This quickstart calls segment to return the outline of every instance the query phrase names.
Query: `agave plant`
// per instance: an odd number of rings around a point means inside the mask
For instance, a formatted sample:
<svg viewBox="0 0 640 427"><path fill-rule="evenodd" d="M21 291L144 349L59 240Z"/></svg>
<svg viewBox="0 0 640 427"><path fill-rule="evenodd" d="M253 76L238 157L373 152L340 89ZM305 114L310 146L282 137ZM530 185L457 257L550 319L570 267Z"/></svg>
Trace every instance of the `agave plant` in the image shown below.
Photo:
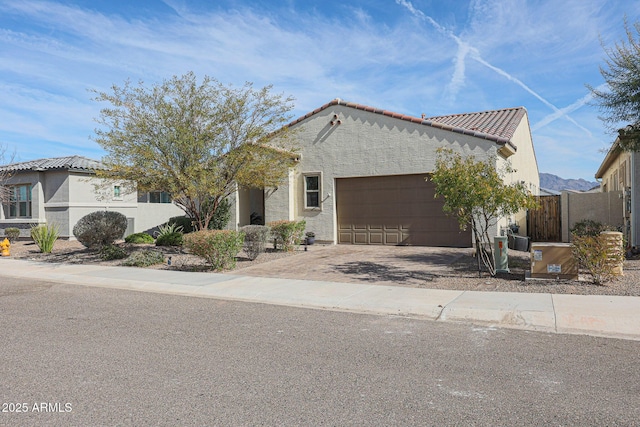
<svg viewBox="0 0 640 427"><path fill-rule="evenodd" d="M174 223L166 223L168 224L163 224L158 226L158 231L153 232L157 238L175 233L182 233L184 228L180 225L178 225Z"/></svg>

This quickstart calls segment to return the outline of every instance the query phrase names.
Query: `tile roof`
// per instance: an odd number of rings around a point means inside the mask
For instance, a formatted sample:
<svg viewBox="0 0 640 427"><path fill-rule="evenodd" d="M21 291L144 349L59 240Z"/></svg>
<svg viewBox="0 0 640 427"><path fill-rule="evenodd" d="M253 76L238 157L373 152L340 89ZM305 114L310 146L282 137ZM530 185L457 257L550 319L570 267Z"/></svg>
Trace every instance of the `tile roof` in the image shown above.
<svg viewBox="0 0 640 427"><path fill-rule="evenodd" d="M447 124L454 127L475 131L509 140L512 138L517 127L526 113L526 109L523 107L505 109L443 116L431 117L427 119L438 123Z"/></svg>
<svg viewBox="0 0 640 427"><path fill-rule="evenodd" d="M288 126L297 124L327 108L334 105L339 105L383 115L452 132L459 133L493 141L501 145L507 144L516 149L511 140L516 129L521 120L526 114L526 109L522 107L472 113L420 118L363 105L344 101L338 98L293 121Z"/></svg>
<svg viewBox="0 0 640 427"><path fill-rule="evenodd" d="M98 169L106 169L104 165L98 161L81 156L74 155L65 157L51 158L40 159L0 166L0 170L22 171L31 170L39 171L60 169L67 170L94 171Z"/></svg>

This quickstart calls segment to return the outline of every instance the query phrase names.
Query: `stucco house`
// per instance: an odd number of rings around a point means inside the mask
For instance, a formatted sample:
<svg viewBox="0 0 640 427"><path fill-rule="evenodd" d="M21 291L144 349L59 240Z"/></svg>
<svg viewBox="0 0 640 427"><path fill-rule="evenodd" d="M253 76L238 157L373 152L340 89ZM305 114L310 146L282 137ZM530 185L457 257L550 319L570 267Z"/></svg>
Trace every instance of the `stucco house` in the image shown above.
<svg viewBox="0 0 640 427"><path fill-rule="evenodd" d="M448 147L466 156L474 156L480 159L494 158L498 169L508 162L517 170L503 177L507 183L524 181L534 196L539 192L539 175L526 109L522 107L426 118L419 118L336 99L288 124L296 130L299 143L299 156L297 167L290 171L287 182L277 188L258 189L239 189L235 196L232 223L237 227L251 223L254 218L261 218L266 222L277 220L306 220L308 231L313 231L319 241L342 244L414 245L468 247L472 245L471 231L460 232L457 219L444 213L442 198L434 198L434 184L424 179L435 169L436 150L441 147ZM519 222L521 235L526 235L526 213L522 212L514 217L501 219L498 227L506 227L509 222Z"/></svg>
<svg viewBox="0 0 640 427"><path fill-rule="evenodd" d="M81 217L92 212L102 210L112 210L124 214L128 220L127 234L149 230L167 221L170 217L182 215L183 211L172 203L168 194L160 192L150 193L128 193L124 191L126 183L102 181L94 176L96 171L105 168L100 162L80 156L41 159L1 166L0 171L8 171L9 179L4 183L8 188L10 195L3 203L0 213L0 229L15 227L22 229L21 236L29 236L30 226L37 224L56 224L59 228L61 238L73 238L73 227Z"/></svg>
<svg viewBox="0 0 640 427"><path fill-rule="evenodd" d="M623 151L620 147L618 137L607 153L595 176L601 182L601 191L605 193L621 192L622 196L622 212L624 220L624 233L629 246L638 248L640 244L640 152Z"/></svg>

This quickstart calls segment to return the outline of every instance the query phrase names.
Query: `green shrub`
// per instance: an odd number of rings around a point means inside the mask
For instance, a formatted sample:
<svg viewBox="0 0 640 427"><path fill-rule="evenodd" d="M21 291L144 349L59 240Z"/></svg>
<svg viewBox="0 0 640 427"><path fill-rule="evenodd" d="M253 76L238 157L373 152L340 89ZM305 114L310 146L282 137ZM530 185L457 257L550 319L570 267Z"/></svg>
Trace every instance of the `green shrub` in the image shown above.
<svg viewBox="0 0 640 427"><path fill-rule="evenodd" d="M294 221L282 220L269 223L268 225L271 227L272 233L280 246L285 251L293 251L295 247L300 244L303 238L306 223L304 220L300 221Z"/></svg>
<svg viewBox="0 0 640 427"><path fill-rule="evenodd" d="M246 225L239 230L245 234L244 243L244 249L249 259L254 260L262 253L265 251L266 244L269 238L271 230L270 227L261 225Z"/></svg>
<svg viewBox="0 0 640 427"><path fill-rule="evenodd" d="M190 252L205 259L216 271L235 267L236 263L235 257L242 248L244 240L244 233L230 230L202 230L185 235L185 245Z"/></svg>
<svg viewBox="0 0 640 427"><path fill-rule="evenodd" d="M157 237L155 242L156 246L182 246L184 242L184 236L182 232L173 232L166 234L162 234Z"/></svg>
<svg viewBox="0 0 640 427"><path fill-rule="evenodd" d="M127 227L127 219L123 214L113 211L98 211L89 214L81 218L76 224L73 229L73 234L80 243L89 248L99 248L103 246L113 244L117 239L122 239Z"/></svg>
<svg viewBox="0 0 640 427"><path fill-rule="evenodd" d="M127 258L128 254L125 249L115 245L106 245L101 247L99 252L100 256L103 260L111 260L122 259Z"/></svg>
<svg viewBox="0 0 640 427"><path fill-rule="evenodd" d="M59 227L53 224L49 225L38 225L34 226L30 229L30 233L31 237L39 248L42 253L51 253L54 245L59 236Z"/></svg>
<svg viewBox="0 0 640 427"><path fill-rule="evenodd" d="M142 232L140 233L136 233L125 237L125 241L126 243L137 244L151 244L155 242L155 239L150 235L146 233Z"/></svg>
<svg viewBox="0 0 640 427"><path fill-rule="evenodd" d="M190 217L186 216L177 216L169 219L168 224L173 225L177 228L181 227L182 231L186 234L195 231L194 223L194 219Z"/></svg>
<svg viewBox="0 0 640 427"><path fill-rule="evenodd" d="M573 234L572 239L572 251L574 258L578 261L579 267L588 271L592 278L593 283L598 284L603 284L612 280L617 276L615 270L624 260L624 249L622 245L616 247L610 246L609 240L604 236L600 234L595 236L591 235L582 235Z"/></svg>
<svg viewBox="0 0 640 427"><path fill-rule="evenodd" d="M20 229L19 229L15 227L9 227L4 230L5 237L12 243L17 239L19 238L20 234Z"/></svg>
<svg viewBox="0 0 640 427"><path fill-rule="evenodd" d="M582 220L575 223L573 227L569 230L573 235L582 236L597 236L603 231L611 229L611 227L603 224L597 221L591 220Z"/></svg>
<svg viewBox="0 0 640 427"><path fill-rule="evenodd" d="M164 254L158 250L144 249L146 250L137 251L132 254L121 264L125 266L146 267L164 262Z"/></svg>
<svg viewBox="0 0 640 427"><path fill-rule="evenodd" d="M175 223L167 222L167 223L159 225L158 227L158 231L155 232L156 236L156 237L160 237L164 235L171 234L178 232L183 233L183 228L182 226Z"/></svg>
<svg viewBox="0 0 640 427"><path fill-rule="evenodd" d="M167 223L159 226L158 229L159 229L156 233L156 246L183 246L183 227L174 223Z"/></svg>
<svg viewBox="0 0 640 427"><path fill-rule="evenodd" d="M223 230L228 224L230 220L231 216L231 203L227 199L223 199L219 204L209 224L208 229L211 230Z"/></svg>

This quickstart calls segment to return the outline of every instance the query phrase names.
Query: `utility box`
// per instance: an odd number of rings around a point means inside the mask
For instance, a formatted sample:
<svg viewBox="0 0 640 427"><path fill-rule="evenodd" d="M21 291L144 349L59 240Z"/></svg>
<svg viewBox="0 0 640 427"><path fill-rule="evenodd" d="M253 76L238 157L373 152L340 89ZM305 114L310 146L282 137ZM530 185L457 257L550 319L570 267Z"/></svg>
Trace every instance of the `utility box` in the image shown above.
<svg viewBox="0 0 640 427"><path fill-rule="evenodd" d="M509 273L508 262L508 251L507 236L495 236L494 239L494 252L495 264L496 272L505 273Z"/></svg>
<svg viewBox="0 0 640 427"><path fill-rule="evenodd" d="M572 254L571 244L565 243L531 243L531 277L543 279L565 279L574 280L578 279L578 264Z"/></svg>

